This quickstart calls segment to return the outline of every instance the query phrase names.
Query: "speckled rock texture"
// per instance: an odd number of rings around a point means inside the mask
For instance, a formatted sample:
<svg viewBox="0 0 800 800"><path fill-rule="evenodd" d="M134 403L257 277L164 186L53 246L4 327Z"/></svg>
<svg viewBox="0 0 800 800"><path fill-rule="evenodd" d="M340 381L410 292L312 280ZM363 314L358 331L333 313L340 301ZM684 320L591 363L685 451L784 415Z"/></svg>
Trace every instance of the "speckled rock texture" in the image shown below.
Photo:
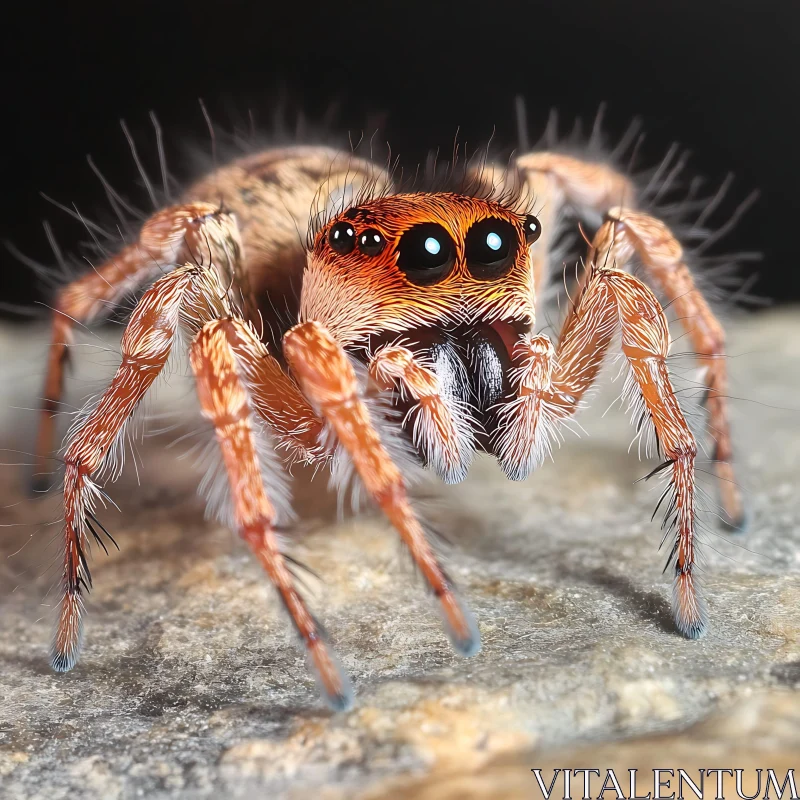
<svg viewBox="0 0 800 800"><path fill-rule="evenodd" d="M122 549L95 556L84 656L72 674L53 675L47 661L57 570L58 507L54 499L27 500L22 490L23 467L0 468L0 473L0 656L0 798L66 798L454 798L537 797L530 767L639 767L800 767L800 424L800 312L789 309L743 317L730 324L730 364L737 453L751 511L751 529L743 535L721 533L706 515L704 585L711 617L710 633L700 641L685 641L673 631L657 522L649 522L658 488L636 480L652 468L627 452L632 430L617 406L603 416L621 387L610 383L580 420L589 435L568 439L551 463L520 485L507 482L490 459L479 458L465 484L448 488L428 479L421 487L427 516L446 539L450 570L479 619L484 649L469 661L454 655L443 636L438 618L388 526L372 512L340 519L325 479L294 470L298 521L291 534L291 553L322 577L303 576L310 597L355 685L355 709L335 715L322 706L281 608L259 566L233 534L205 519L190 461L168 446L182 431L145 438L136 470L132 463L110 493L122 510L109 509L103 517ZM45 347L43 329L6 328L0 338L3 377L0 422L5 462L25 462L30 440L38 376ZM176 409L185 423L192 390L176 377L160 394L153 410ZM92 371L84 363L71 383L71 400L77 403ZM86 357L106 376L114 357L88 347ZM673 362L685 385L695 376L688 358ZM713 482L701 471L702 484L713 501Z"/></svg>

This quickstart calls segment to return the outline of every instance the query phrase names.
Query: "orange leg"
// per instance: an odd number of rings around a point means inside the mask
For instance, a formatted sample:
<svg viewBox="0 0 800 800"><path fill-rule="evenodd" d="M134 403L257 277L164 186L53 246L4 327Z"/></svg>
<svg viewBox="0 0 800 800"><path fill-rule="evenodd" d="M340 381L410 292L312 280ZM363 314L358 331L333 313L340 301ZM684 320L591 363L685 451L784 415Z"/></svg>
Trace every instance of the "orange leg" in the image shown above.
<svg viewBox="0 0 800 800"><path fill-rule="evenodd" d="M423 529L411 507L405 482L398 468L392 461L370 419L367 407L359 395L355 373L345 353L324 327L315 322L305 322L291 329L284 337L284 351L291 370L297 378L303 392L334 430L339 442L349 455L368 493L383 511L398 532L437 600L451 641L456 650L467 656L478 652L480 645L478 630L470 613L461 603L426 537Z"/></svg>
<svg viewBox="0 0 800 800"><path fill-rule="evenodd" d="M241 376L248 362L258 359L259 352L252 347L252 332L242 320L222 319L210 323L201 330L191 349L190 359L197 381L197 387L203 414L213 423L227 473L233 504L233 517L239 533L256 555L273 583L303 642L311 664L326 700L335 710L350 707L352 699L350 683L327 644L317 623L295 587L273 527L274 511L265 491L257 451L258 434L247 383Z"/></svg>
<svg viewBox="0 0 800 800"><path fill-rule="evenodd" d="M634 254L641 262L648 276L673 306L682 326L691 338L699 363L706 367L707 401L711 433L715 443L714 459L722 507L730 526L740 529L745 525L745 509L732 464L732 449L727 398L727 373L724 330L699 290L683 257L682 248L668 228L659 220L635 210L637 195L634 183L606 164L589 162L563 154L540 152L521 156L517 161L532 197L544 199L543 208L537 209L544 232L551 232L549 241L543 237L531 247L537 297L541 295L550 273L548 254L560 211L565 206L571 206L582 216L600 225L604 217L614 222L591 256L604 261L608 252L608 263L622 269ZM583 274L582 287L588 278L588 271Z"/></svg>
<svg viewBox="0 0 800 800"><path fill-rule="evenodd" d="M382 389L389 389L397 385L403 395L414 399L418 403L411 411L413 416L412 437L415 445L423 455L425 460L446 483L457 483L466 477L474 450L473 438L468 411L463 404L454 398L445 396L435 371L408 348L400 345L391 345L377 351L370 362L370 375Z"/></svg>
<svg viewBox="0 0 800 800"><path fill-rule="evenodd" d="M724 330L698 289L684 260L681 246L663 223L647 215L621 208L611 208L607 221L599 233L589 259L605 259L608 252L608 261L622 268L635 254L642 263L650 276L674 307L677 315L692 341L698 362L707 368L705 377L711 434L715 442L714 466L718 481L721 503L729 524L735 528L742 528L745 521L744 505L732 465L732 449L727 398L727 373Z"/></svg>
<svg viewBox="0 0 800 800"><path fill-rule="evenodd" d="M666 524L674 526L676 537L669 561L674 565L673 610L678 628L687 638L697 638L704 633L706 625L705 607L697 587L694 572L696 556L695 477L696 444L683 414L671 383L666 363L670 342L667 320L656 298L646 286L629 274L614 270L599 271L597 281L606 283L617 310L622 339L622 349L631 367L633 380L640 396L644 422L651 421L661 450L666 460L664 464L671 500L666 513ZM587 291L586 302L592 303L592 291Z"/></svg>
<svg viewBox="0 0 800 800"><path fill-rule="evenodd" d="M158 281L144 294L133 313L122 340L122 361L109 387L77 430L65 453L64 502L64 591L52 654L52 666L59 671L71 670L79 656L82 634L82 592L92 585L87 559L89 532L100 539L92 523L95 506L102 494L95 480L110 469L113 475L119 468L108 456L134 411L167 362L181 320L191 330L197 330L204 322L231 311L224 297L224 288L214 272L198 267L187 266L176 270Z"/></svg>
<svg viewBox="0 0 800 800"><path fill-rule="evenodd" d="M180 326L191 339L207 322L222 317L230 317L232 311L219 275L212 269L187 265L178 269L156 282L142 297L132 315L122 340L122 363L100 401L75 431L65 455L64 504L65 523L64 592L52 655L53 667L61 672L71 669L78 659L81 642L82 594L91 587L91 579L87 559L90 533L99 541L98 527L103 530L93 513L102 494L97 482L110 473L115 478L121 465L115 462L112 455L127 422L167 362ZM289 377L284 373L248 324L237 322L238 335L229 339L228 345L241 364L241 377L249 392L253 408L274 430L282 443L293 448L300 458L313 461L324 457L326 453L319 442L322 425Z"/></svg>
<svg viewBox="0 0 800 800"><path fill-rule="evenodd" d="M149 219L142 228L138 242L127 247L99 267L64 287L59 293L55 302L51 342L44 383L40 422L37 436L33 486L36 492L49 488L49 460L54 444L55 422L62 394L64 373L74 325L90 322L108 312L109 306L120 301L125 295L173 268L175 264L190 261L207 262L210 250L217 264L233 263L241 248L237 228L231 216L206 203L195 203L164 209Z"/></svg>
<svg viewBox="0 0 800 800"><path fill-rule="evenodd" d="M694 463L697 447L673 390L666 364L670 341L665 315L653 293L641 281L619 270L592 266L588 281L566 321L554 355L546 337L533 337L522 341L518 348L525 356L516 373L518 398L501 409L507 423L500 433L498 457L508 473L517 458L520 465L532 463L545 446L541 441L579 408L585 392L594 382L615 331L621 331L622 349L632 371L627 389L640 425L651 425L667 462L661 467L668 481L667 494L671 494L666 523L675 528L676 536L670 559L675 571L673 610L679 631L691 639L701 636L706 626L705 609L697 588L694 573L696 543Z"/></svg>
<svg viewBox="0 0 800 800"><path fill-rule="evenodd" d="M242 379L246 384L253 410L264 420L278 441L278 445L287 448L296 459L307 463L319 463L330 455L324 444L324 424L321 418L316 414L291 377L284 372L280 364L270 353L250 325L239 326L238 335L230 339L229 344L237 358Z"/></svg>

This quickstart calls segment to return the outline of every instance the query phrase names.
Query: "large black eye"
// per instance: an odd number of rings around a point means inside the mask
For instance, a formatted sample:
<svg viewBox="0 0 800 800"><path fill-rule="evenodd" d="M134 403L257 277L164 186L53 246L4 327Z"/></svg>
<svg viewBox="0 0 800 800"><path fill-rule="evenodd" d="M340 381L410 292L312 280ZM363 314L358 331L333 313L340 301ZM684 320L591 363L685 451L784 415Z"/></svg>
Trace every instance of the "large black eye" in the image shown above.
<svg viewBox="0 0 800 800"><path fill-rule="evenodd" d="M380 253L384 248L386 243L385 239L381 233L375 229L367 229L358 236L358 243L360 251L364 254L370 256L374 256Z"/></svg>
<svg viewBox="0 0 800 800"><path fill-rule="evenodd" d="M541 226L538 219L534 216L530 214L526 216L523 226L525 233L526 241L529 245L536 241L541 236Z"/></svg>
<svg viewBox="0 0 800 800"><path fill-rule="evenodd" d="M485 279L495 278L505 273L513 264L518 248L518 234L516 229L511 223L494 217L490 217L474 224L467 233L465 241L465 253L468 268L474 277Z"/></svg>
<svg viewBox="0 0 800 800"><path fill-rule="evenodd" d="M328 234L328 242L332 249L338 253L343 254L347 254L353 251L356 241L355 230L349 222L341 221L331 227Z"/></svg>
<svg viewBox="0 0 800 800"><path fill-rule="evenodd" d="M411 282L420 285L430 284L442 279L450 272L455 260L455 246L451 237L441 225L434 223L422 223L411 228L402 235L397 246L398 258L397 265L407 276Z"/></svg>

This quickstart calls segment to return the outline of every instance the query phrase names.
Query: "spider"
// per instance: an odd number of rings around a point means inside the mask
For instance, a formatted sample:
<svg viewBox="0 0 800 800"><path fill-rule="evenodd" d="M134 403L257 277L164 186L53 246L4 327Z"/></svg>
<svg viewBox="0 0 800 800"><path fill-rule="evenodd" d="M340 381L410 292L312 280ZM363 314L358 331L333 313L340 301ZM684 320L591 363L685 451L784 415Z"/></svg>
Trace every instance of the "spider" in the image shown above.
<svg viewBox="0 0 800 800"><path fill-rule="evenodd" d="M386 431L399 422L416 457L449 484L464 479L476 449L492 454L509 479L522 480L541 464L557 431L582 407L609 349L618 341L629 371L625 390L641 428L651 428L665 460L660 467L672 543L673 607L677 630L694 639L706 629L706 609L696 580L695 442L671 383L667 362L671 341L665 314L648 282L674 304L704 368L721 503L734 526L742 520L742 502L732 474L723 329L695 285L679 243L666 224L639 208L635 182L609 165L551 151L528 152L515 158L505 172L485 164L474 172L471 191L399 191L389 172L371 161L330 147L298 145L261 151L217 168L144 222L135 241L60 290L56 301L37 447L38 471L46 472L73 325L92 321L134 289L143 289L122 337L122 361L108 388L69 432L64 453L63 590L51 655L53 669L67 672L77 663L82 643L83 597L92 584L87 558L91 542L106 532L96 513L125 426L175 350L187 349L202 412L213 427L228 486L227 520L262 563L296 629L324 699L336 710L352 704L352 686L295 583L290 558L283 552L275 521L283 490L270 451L279 446L301 461L320 465L344 459L400 536L440 611L454 650L468 657L481 649L477 625L441 563L409 495L409 481ZM560 215L567 208L597 224L578 286L556 341L534 331L536 306L550 275ZM265 330L260 317L292 301L293 322L278 331ZM524 192L492 191L491 186L508 185L511 175ZM372 401L383 392L399 415ZM298 239L297 230L310 230L307 247ZM538 216L519 197L535 198ZM636 262L643 280L625 269ZM298 301L290 288L301 283Z"/></svg>

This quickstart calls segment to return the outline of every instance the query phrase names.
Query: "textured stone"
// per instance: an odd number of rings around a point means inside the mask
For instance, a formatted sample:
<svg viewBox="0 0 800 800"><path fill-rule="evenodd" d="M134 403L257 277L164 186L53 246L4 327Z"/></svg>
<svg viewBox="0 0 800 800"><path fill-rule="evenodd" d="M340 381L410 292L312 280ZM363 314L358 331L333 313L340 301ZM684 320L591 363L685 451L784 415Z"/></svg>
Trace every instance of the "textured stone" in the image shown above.
<svg viewBox="0 0 800 800"><path fill-rule="evenodd" d="M719 534L708 518L704 580L712 626L703 641L686 641L673 632L657 524L649 521L656 498L655 488L635 481L650 469L626 453L632 433L618 409L602 416L620 386L604 391L580 420L591 436L569 437L554 462L518 485L506 481L490 459L479 458L465 484L444 488L430 477L420 488L427 518L452 544L448 547L450 571L475 610L483 638L482 652L464 661L449 650L441 625L389 527L377 515L339 519L325 480L296 469L295 494L299 516L290 551L324 579L302 576L357 691L355 710L335 715L321 705L278 602L250 553L224 528L204 521L190 459L177 460L180 447L165 449L176 433L146 439L140 448L139 486L132 464L110 491L123 513L110 508L103 517L123 550L95 554L84 657L72 673L55 675L47 668L58 528L56 500L26 501L20 487L24 467L0 468L0 798L537 797L530 767L796 767L800 750L800 326L796 310L754 314L730 326L734 425L743 480L752 510L751 530L745 536ZM29 449L32 414L17 409L34 404L45 336L41 330L7 329L0 338L5 380L0 398L0 433L5 447ZM90 349L72 382L72 402L113 358ZM184 422L192 389L176 377L160 394L154 410L177 409ZM688 358L677 358L673 367L687 381L695 376ZM2 461L26 461L7 451ZM713 483L700 473L713 500Z"/></svg>

